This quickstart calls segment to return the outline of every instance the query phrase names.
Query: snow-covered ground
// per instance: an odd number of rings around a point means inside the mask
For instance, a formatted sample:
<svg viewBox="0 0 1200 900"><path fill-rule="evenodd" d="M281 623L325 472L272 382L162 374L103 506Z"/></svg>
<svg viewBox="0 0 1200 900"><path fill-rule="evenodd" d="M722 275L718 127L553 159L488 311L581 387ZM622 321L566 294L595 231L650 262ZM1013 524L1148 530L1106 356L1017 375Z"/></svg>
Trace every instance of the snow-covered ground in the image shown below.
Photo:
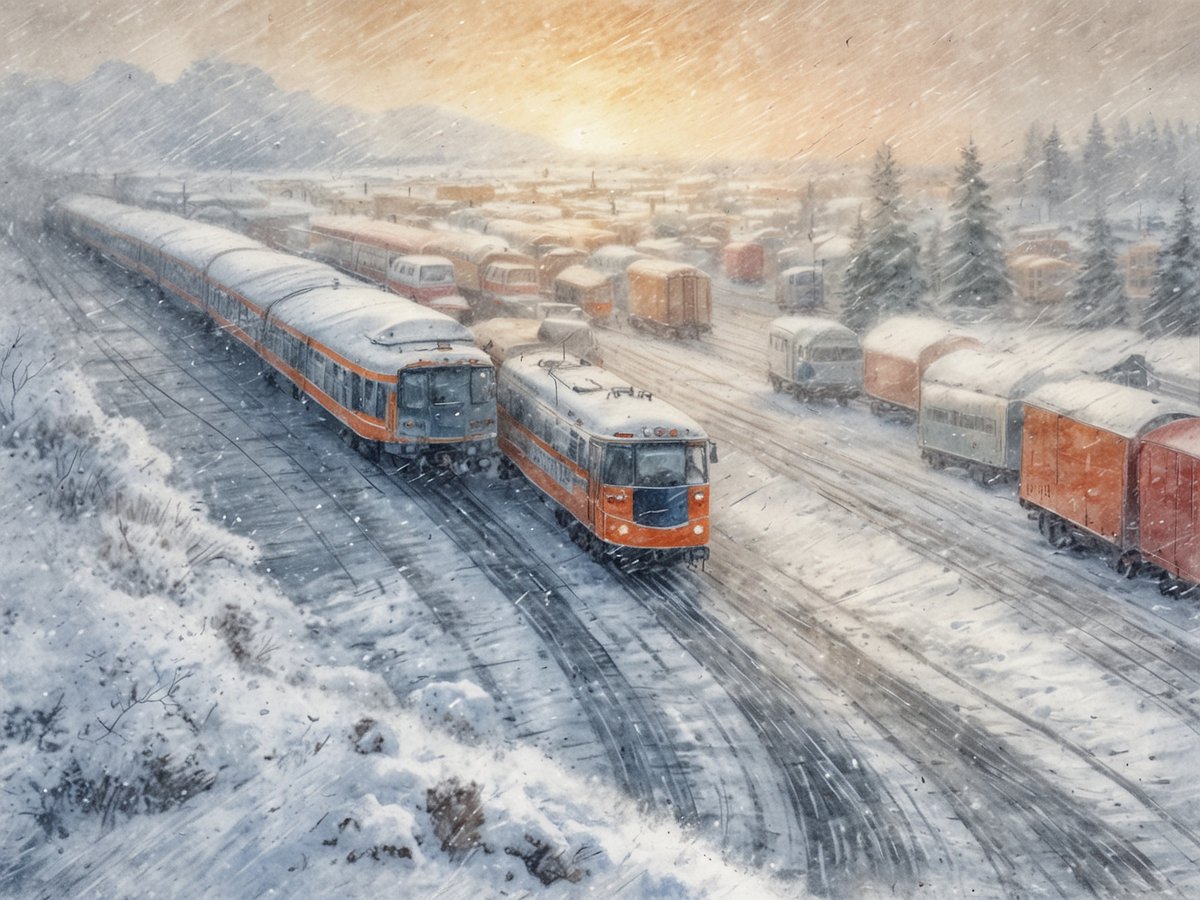
<svg viewBox="0 0 1200 900"><path fill-rule="evenodd" d="M106 415L72 362L75 354L57 310L6 244L0 250L0 426L0 638L0 892L7 896L363 896L383 891L410 896L576 895L657 897L800 894L721 861L713 847L585 774L569 772L536 749L504 740L493 700L471 681L429 681L400 701L382 676L363 665L363 654L327 637L333 630L319 613L302 610L256 567L257 547L208 519L202 499L175 486L181 474L136 421ZM432 627L406 642L410 666L435 670L452 641ZM400 621L414 599L399 581L376 606Z"/></svg>

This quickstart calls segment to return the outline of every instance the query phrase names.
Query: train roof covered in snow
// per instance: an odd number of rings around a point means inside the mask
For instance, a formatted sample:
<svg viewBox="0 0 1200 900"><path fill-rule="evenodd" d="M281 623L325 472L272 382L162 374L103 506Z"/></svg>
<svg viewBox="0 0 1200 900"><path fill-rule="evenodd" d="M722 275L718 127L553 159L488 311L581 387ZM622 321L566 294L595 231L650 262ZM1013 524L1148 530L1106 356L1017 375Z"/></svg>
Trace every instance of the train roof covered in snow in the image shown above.
<svg viewBox="0 0 1200 900"><path fill-rule="evenodd" d="M811 343L817 340L831 340L841 343L859 345L858 337L851 329L833 319L816 316L783 316L772 320L769 327L773 331L782 331L792 336L793 340L805 344Z"/></svg>
<svg viewBox="0 0 1200 900"><path fill-rule="evenodd" d="M1079 378L1069 381L1048 383L1031 392L1026 399L1026 405L1042 408L1126 438L1135 438L1154 426L1174 419L1200 416L1200 406L1169 398L1164 398L1150 392L1090 378Z"/></svg>
<svg viewBox="0 0 1200 900"><path fill-rule="evenodd" d="M864 350L907 358L914 358L931 345L948 338L962 338L965 342L973 339L959 331L953 323L937 319L917 316L897 316L878 324L863 336L862 345Z"/></svg>
<svg viewBox="0 0 1200 900"><path fill-rule="evenodd" d="M953 351L930 364L922 375L927 382L965 389L980 394L1011 399L1019 398L1042 384L1052 380L1070 380L1078 376L1078 370L1072 367L1048 361L1043 357L1025 353L1016 353L968 347Z"/></svg>
<svg viewBox="0 0 1200 900"><path fill-rule="evenodd" d="M649 392L637 389L605 369L576 361L564 360L559 352L547 351L507 360L500 370L501 381L514 380L580 428L599 437L618 440L671 439L706 440L706 433L693 419Z"/></svg>

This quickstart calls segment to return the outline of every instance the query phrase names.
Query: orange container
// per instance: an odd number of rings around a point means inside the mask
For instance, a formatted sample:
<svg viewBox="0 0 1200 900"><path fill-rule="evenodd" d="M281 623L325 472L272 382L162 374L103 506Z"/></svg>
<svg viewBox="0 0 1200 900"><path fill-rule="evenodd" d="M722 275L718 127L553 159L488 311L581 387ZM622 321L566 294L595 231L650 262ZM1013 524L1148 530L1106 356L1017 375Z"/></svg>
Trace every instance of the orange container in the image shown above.
<svg viewBox="0 0 1200 900"><path fill-rule="evenodd" d="M1143 439L1138 466L1138 482L1141 504L1139 518L1141 551L1144 559L1160 567L1176 578L1200 585L1200 418L1190 418L1167 424L1147 433Z"/></svg>

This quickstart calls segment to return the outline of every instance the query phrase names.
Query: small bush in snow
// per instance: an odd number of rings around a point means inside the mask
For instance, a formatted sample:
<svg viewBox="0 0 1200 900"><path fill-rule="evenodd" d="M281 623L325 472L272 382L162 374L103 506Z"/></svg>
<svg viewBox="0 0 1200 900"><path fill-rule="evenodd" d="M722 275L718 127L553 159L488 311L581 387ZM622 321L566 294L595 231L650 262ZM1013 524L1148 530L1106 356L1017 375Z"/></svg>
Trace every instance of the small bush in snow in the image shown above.
<svg viewBox="0 0 1200 900"><path fill-rule="evenodd" d="M565 859L565 852L555 852L551 845L535 836L525 835L526 845L518 848L506 847L504 852L522 859L530 874L536 877L546 886L561 880L577 883L585 876L584 870L572 862Z"/></svg>
<svg viewBox="0 0 1200 900"><path fill-rule="evenodd" d="M482 809L480 786L474 782L464 785L456 778L452 777L427 791L426 807L432 821L435 835L441 842L442 850L454 854L461 853L480 845L482 841L479 831L485 821Z"/></svg>

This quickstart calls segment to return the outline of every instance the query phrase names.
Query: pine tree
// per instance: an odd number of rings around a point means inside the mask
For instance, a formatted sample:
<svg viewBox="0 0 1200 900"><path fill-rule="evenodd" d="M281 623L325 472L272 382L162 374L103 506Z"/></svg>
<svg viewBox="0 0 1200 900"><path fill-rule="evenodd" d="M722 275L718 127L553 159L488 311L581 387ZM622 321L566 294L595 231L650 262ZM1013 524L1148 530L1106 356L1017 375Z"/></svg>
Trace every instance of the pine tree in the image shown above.
<svg viewBox="0 0 1200 900"><path fill-rule="evenodd" d="M1037 174L1040 170L1043 162L1045 135L1039 123L1035 122L1028 129L1025 136L1024 151L1022 157L1018 163L1014 181L1017 194L1023 199L1026 195L1037 191Z"/></svg>
<svg viewBox="0 0 1200 900"><path fill-rule="evenodd" d="M1119 188L1119 195L1126 200L1132 199L1136 193L1136 177L1135 166L1136 154L1134 134L1127 118L1122 117L1118 123L1114 141L1114 177Z"/></svg>
<svg viewBox="0 0 1200 900"><path fill-rule="evenodd" d="M962 163L956 171L958 180L952 205L944 273L944 286L947 304L955 308L994 309L1011 300L1013 292L1003 252L1002 240L998 228L998 215L993 207L975 145L972 140L962 151Z"/></svg>
<svg viewBox="0 0 1200 900"><path fill-rule="evenodd" d="M1113 171L1113 154L1098 116L1094 115L1082 156L1082 178L1086 201L1095 207L1108 202L1112 191Z"/></svg>
<svg viewBox="0 0 1200 900"><path fill-rule="evenodd" d="M843 321L850 327L861 330L878 318L917 310L926 294L927 286L919 261L919 241L908 225L904 214L897 167L888 144L877 152L871 182L873 193L873 208L867 222L861 250L852 258L844 285Z"/></svg>
<svg viewBox="0 0 1200 900"><path fill-rule="evenodd" d="M1067 298L1077 324L1085 329L1124 325L1128 317L1128 299L1124 287L1124 279L1117 263L1113 235L1102 210L1098 207L1095 215L1088 223L1087 245L1081 271Z"/></svg>
<svg viewBox="0 0 1200 900"><path fill-rule="evenodd" d="M1151 336L1174 335L1200 335L1200 249L1196 242L1193 208L1185 187L1180 197L1170 243L1160 252L1154 284L1148 302L1142 326L1144 332Z"/></svg>
<svg viewBox="0 0 1200 900"><path fill-rule="evenodd" d="M936 307L943 296L943 278L944 266L943 233L942 223L938 220L934 224L926 242L924 260L924 267L928 276L930 297L932 305Z"/></svg>
<svg viewBox="0 0 1200 900"><path fill-rule="evenodd" d="M855 225L851 233L851 245L848 264L843 275L840 292L841 307L839 317L846 326L859 333L864 332L869 326L872 320L872 312L868 298L869 287L867 274L866 239L866 227L861 207L859 207Z"/></svg>
<svg viewBox="0 0 1200 900"><path fill-rule="evenodd" d="M1055 125L1043 144L1043 165L1041 171L1041 179L1042 195L1047 203L1049 216L1052 220L1071 193L1071 182L1070 159Z"/></svg>

